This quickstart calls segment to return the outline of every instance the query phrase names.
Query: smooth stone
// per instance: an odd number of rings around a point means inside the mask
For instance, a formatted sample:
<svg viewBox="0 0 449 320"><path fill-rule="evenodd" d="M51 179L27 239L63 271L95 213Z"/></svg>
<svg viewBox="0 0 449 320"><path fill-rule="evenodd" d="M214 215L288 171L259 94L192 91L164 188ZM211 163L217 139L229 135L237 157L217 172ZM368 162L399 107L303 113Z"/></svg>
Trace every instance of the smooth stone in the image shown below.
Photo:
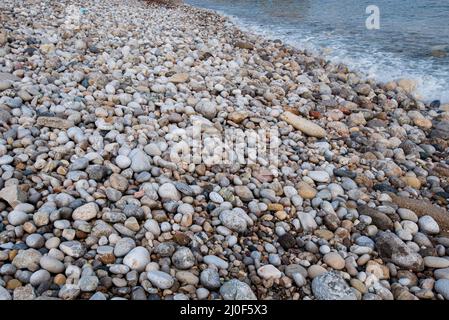
<svg viewBox="0 0 449 320"><path fill-rule="evenodd" d="M153 285L162 290L171 288L174 284L174 280L172 276L167 273L161 271L153 270L148 272L147 273L147 277Z"/></svg>
<svg viewBox="0 0 449 320"><path fill-rule="evenodd" d="M123 263L133 270L142 271L144 270L147 264L151 262L150 255L147 249L143 247L139 246L134 248L129 252L126 255L123 260Z"/></svg>
<svg viewBox="0 0 449 320"><path fill-rule="evenodd" d="M63 263L55 258L48 256L42 256L39 262L41 267L46 270L52 273L57 273L55 274L62 273L65 269L65 267Z"/></svg>
<svg viewBox="0 0 449 320"><path fill-rule="evenodd" d="M75 220L79 220L88 221L96 217L99 210L99 209L98 205L94 202L90 202L77 208L73 211L72 218Z"/></svg>
<svg viewBox="0 0 449 320"><path fill-rule="evenodd" d="M428 234L436 234L440 233L440 228L438 224L431 216L427 215L420 217L418 221L418 225L421 232Z"/></svg>
<svg viewBox="0 0 449 320"><path fill-rule="evenodd" d="M435 282L435 291L442 295L446 300L449 300L449 280L447 279L440 279Z"/></svg>
<svg viewBox="0 0 449 320"><path fill-rule="evenodd" d="M43 283L50 281L51 277L50 273L47 270L41 269L32 274L30 278L30 284L35 287L36 287Z"/></svg>
<svg viewBox="0 0 449 320"><path fill-rule="evenodd" d="M424 265L427 267L440 269L449 267L449 259L446 259L441 257L427 256L428 257L424 257Z"/></svg>
<svg viewBox="0 0 449 320"><path fill-rule="evenodd" d="M114 250L113 252L116 257L120 257L124 256L129 253L132 249L136 247L135 241L133 239L126 237L125 237L121 239L115 244Z"/></svg>
<svg viewBox="0 0 449 320"><path fill-rule="evenodd" d="M7 217L9 223L14 226L18 226L23 224L24 223L29 220L29 217L27 213L20 211L14 210L10 212Z"/></svg>
<svg viewBox="0 0 449 320"><path fill-rule="evenodd" d="M341 255L336 252L329 252L331 253L327 253L323 258L323 262L330 267L337 270L341 270L344 269L345 265L345 261L341 256Z"/></svg>
<svg viewBox="0 0 449 320"><path fill-rule="evenodd" d="M298 116L286 110L280 117L280 119L286 122L291 125L296 129L299 130L309 136L320 138L326 137L326 131L318 125L311 121L304 118Z"/></svg>
<svg viewBox="0 0 449 320"><path fill-rule="evenodd" d="M210 255L208 255L203 257L203 262L209 265L211 265L211 264L216 266L219 268L223 269L227 269L229 265L226 261L216 256Z"/></svg>
<svg viewBox="0 0 449 320"><path fill-rule="evenodd" d="M330 181L330 177L328 173L325 171L311 171L306 175L309 177L313 180L317 182L324 183L326 183Z"/></svg>

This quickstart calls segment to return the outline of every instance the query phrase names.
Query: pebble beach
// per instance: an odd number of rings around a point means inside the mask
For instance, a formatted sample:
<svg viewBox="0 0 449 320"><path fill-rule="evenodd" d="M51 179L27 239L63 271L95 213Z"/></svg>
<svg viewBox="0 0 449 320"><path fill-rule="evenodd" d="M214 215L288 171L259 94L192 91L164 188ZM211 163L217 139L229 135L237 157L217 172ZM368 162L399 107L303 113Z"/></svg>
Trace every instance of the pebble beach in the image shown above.
<svg viewBox="0 0 449 320"><path fill-rule="evenodd" d="M417 84L407 78L381 84L365 79L342 64L334 64L302 50L243 31L226 18L210 11L179 3L167 5L139 0L5 1L0 2L0 300L323 300L449 300L449 105L434 101L426 104L413 96ZM208 161L198 155L173 157L194 138L194 131L213 136L258 131L268 135L275 151L269 159L246 152L231 152L230 161ZM204 147L214 149L214 140L207 140Z"/></svg>

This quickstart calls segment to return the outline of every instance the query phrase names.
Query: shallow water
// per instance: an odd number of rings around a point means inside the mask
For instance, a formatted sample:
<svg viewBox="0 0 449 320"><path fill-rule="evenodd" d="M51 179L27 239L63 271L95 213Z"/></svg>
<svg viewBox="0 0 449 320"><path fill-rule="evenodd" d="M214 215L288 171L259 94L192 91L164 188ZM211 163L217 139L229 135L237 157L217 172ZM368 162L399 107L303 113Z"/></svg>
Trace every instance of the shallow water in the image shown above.
<svg viewBox="0 0 449 320"><path fill-rule="evenodd" d="M278 1L260 0L186 0L188 4L215 10L230 17L235 22L245 29L270 37L279 38L292 45L324 54L331 61L342 62L372 78L382 82L402 78L413 78L419 82L418 94L427 101L438 99L449 103L449 54L444 57L432 57L432 50L437 49L449 53L449 0L419 0L415 1L395 0L282 0ZM367 30L365 22L369 15L366 11L368 5L376 5L380 11L380 30Z"/></svg>

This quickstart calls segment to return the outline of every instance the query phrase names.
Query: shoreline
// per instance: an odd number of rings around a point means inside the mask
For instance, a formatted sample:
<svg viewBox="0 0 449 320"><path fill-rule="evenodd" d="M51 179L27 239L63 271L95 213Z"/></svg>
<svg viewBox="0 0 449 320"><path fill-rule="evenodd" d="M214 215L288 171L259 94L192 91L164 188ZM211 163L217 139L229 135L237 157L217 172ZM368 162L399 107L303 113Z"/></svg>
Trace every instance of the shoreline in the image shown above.
<svg viewBox="0 0 449 320"><path fill-rule="evenodd" d="M215 14L225 18L230 23L243 32L250 33L271 41L278 40L282 41L285 45L299 50L304 53L307 52L311 55L319 59L323 59L335 65L344 65L353 72L365 80L371 80L376 82L381 87L389 86L393 83L398 83L401 79L410 82L406 86L408 93L412 94L414 98L428 105L441 99L431 98L424 99L422 95L419 92L419 86L423 85L423 79L417 76L409 77L397 77L397 78L384 81L379 80L377 75L367 75L363 70L358 70L354 66L350 67L347 62L337 61L331 57L326 56L325 50L334 50L327 47L315 46L311 49L307 48L306 49L302 48L300 44L296 44L280 39L277 35L270 32L262 27L252 26L240 21L239 17L230 15L219 10L209 9L185 3L182 4L188 6L201 10L204 10L213 14ZM447 105L449 109L449 100L445 101L441 101L441 104Z"/></svg>
<svg viewBox="0 0 449 320"><path fill-rule="evenodd" d="M434 103L431 107L410 97L402 88L363 79L343 65L336 65L287 45L239 29L225 17L188 5L165 7L134 0L69 1L35 3L6 0L1 3L0 64L0 298L8 300L57 299L107 300L111 299L226 300L282 299L303 300L449 300L448 272L449 264L449 111ZM236 139L230 151L213 138L228 135ZM261 145L248 138L259 131L265 139ZM200 142L202 151L177 152ZM274 147L273 158L265 158L264 147Z"/></svg>

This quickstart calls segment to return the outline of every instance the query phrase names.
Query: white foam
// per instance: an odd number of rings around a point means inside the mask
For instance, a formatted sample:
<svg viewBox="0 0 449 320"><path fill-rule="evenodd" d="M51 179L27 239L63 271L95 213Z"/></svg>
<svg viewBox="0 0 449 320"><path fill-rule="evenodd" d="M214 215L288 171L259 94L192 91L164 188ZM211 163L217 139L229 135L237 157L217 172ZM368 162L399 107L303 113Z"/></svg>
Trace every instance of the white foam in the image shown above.
<svg viewBox="0 0 449 320"><path fill-rule="evenodd" d="M449 103L449 85L447 70L433 71L436 76L430 75L428 71L432 69L431 62L407 61L387 52L373 52L367 53L361 52L357 53L353 48L349 48L342 42L340 42L337 36L331 34L327 35L325 39L328 44L326 47L331 49L330 53L318 44L320 39L308 34L303 34L299 37L297 33L291 35L291 32L299 31L282 29L282 27L257 25L250 21L243 20L236 16L228 14L220 10L210 10L226 17L235 25L243 31L253 33L268 39L281 39L285 43L299 49L308 51L315 55L319 55L334 63L342 63L366 78L370 78L382 83L405 78L415 80L417 84L415 96L426 102L435 100L439 100L443 103Z"/></svg>

